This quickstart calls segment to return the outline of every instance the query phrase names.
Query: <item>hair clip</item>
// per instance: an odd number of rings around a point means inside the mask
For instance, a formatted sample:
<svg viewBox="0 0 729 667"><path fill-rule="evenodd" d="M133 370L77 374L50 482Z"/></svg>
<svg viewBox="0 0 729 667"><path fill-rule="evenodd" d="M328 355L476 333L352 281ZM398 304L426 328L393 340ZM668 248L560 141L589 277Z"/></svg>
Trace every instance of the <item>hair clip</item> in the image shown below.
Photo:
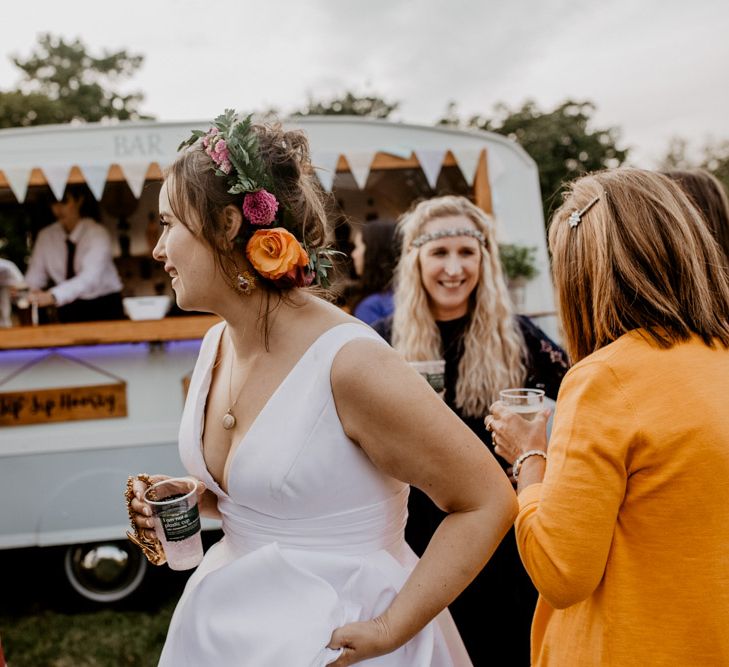
<svg viewBox="0 0 729 667"><path fill-rule="evenodd" d="M419 248L426 243L443 238L447 238L463 236L467 236L475 238L483 245L485 245L485 237L481 231L473 228L460 228L456 229L446 229L420 235L413 240L410 245L411 248Z"/></svg>
<svg viewBox="0 0 729 667"><path fill-rule="evenodd" d="M584 207L580 211L576 210L569 215L568 222L571 228L574 228L578 226L583 216L600 200L600 196L596 196Z"/></svg>

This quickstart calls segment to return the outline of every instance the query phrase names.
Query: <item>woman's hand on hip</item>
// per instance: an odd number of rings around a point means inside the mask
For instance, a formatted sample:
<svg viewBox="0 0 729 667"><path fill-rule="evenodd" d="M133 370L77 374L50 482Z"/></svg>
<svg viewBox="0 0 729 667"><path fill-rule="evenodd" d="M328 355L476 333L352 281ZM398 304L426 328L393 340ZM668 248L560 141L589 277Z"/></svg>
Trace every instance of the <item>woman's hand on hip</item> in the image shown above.
<svg viewBox="0 0 729 667"><path fill-rule="evenodd" d="M368 659L384 655L397 648L398 644L393 641L392 634L386 621L381 616L369 621L350 623L339 628L333 632L328 648L344 650L335 662L330 663L330 667L346 667Z"/></svg>
<svg viewBox="0 0 729 667"><path fill-rule="evenodd" d="M546 427L551 411L543 410L538 413L533 420L529 421L510 410L505 403L499 401L490 406L490 414L484 419L487 430L491 431L496 453L511 464L524 452L535 449L547 451L547 436Z"/></svg>

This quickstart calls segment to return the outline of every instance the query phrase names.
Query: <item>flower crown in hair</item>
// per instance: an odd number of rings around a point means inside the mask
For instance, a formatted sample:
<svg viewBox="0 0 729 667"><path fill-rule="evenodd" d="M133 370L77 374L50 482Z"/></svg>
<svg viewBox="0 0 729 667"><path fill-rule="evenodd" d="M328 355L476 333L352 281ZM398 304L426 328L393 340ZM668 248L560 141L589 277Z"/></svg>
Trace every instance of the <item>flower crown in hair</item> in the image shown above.
<svg viewBox="0 0 729 667"><path fill-rule="evenodd" d="M460 228L456 229L445 229L419 235L410 244L410 248L419 248L428 242L444 238L466 236L472 237L476 239L483 245L485 245L485 237L481 231L473 228Z"/></svg>
<svg viewBox="0 0 729 667"><path fill-rule="evenodd" d="M255 272L282 288L309 286L314 282L324 287L329 286L328 271L333 267L332 256L341 253L329 248L308 249L292 232L297 226L275 195L273 179L260 153L258 137L252 126L252 114L240 120L234 110L228 109L214 120L212 128L206 132L193 130L191 137L181 143L177 151L199 144L213 162L216 175L226 179L229 194L243 194L241 207L246 225L237 240L245 246L245 253Z"/></svg>

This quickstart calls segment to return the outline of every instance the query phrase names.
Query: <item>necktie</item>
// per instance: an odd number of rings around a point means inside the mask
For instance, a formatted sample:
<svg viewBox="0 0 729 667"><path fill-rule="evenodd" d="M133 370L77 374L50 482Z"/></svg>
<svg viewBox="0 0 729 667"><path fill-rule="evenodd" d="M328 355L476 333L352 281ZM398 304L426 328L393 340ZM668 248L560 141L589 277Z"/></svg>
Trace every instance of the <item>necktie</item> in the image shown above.
<svg viewBox="0 0 729 667"><path fill-rule="evenodd" d="M76 246L76 244L68 238L66 240L67 251L66 274L66 281L72 278L75 276L74 261Z"/></svg>

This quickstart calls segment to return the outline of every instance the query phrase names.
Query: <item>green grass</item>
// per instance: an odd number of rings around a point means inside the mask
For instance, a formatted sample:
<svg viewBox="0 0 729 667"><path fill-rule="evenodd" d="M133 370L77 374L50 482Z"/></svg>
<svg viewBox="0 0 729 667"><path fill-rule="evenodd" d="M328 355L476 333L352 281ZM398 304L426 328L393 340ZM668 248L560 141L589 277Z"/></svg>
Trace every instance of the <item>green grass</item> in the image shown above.
<svg viewBox="0 0 729 667"><path fill-rule="evenodd" d="M2 578L0 589L0 638L9 667L156 667L172 614L190 572L175 572L166 567L150 569L141 587L130 598L116 603L113 607L96 605L78 597L66 582L62 566L64 550L57 548L0 550L0 571Z"/></svg>
<svg viewBox="0 0 729 667"><path fill-rule="evenodd" d="M0 629L5 655L10 667L117 667L121 666L156 667L175 603L172 599L153 613L137 611L117 611L107 610L70 614L51 611L15 618L0 616Z"/></svg>

